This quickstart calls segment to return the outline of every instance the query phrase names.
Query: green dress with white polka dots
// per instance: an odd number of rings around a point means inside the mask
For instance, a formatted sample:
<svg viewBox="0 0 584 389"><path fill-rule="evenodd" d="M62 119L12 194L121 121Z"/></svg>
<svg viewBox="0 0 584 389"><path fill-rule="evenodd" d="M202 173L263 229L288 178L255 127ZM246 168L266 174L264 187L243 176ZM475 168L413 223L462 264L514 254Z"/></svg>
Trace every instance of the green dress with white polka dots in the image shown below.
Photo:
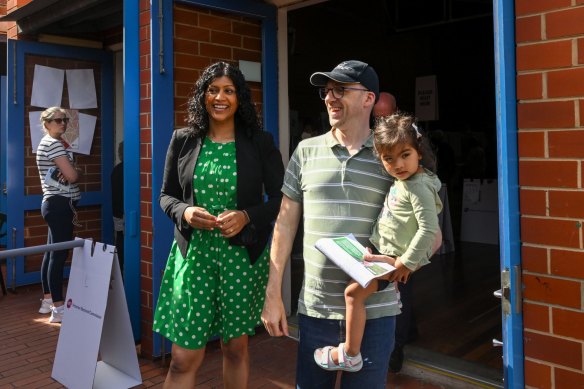
<svg viewBox="0 0 584 389"><path fill-rule="evenodd" d="M217 335L222 337L224 342L245 335L253 335L260 320L268 277L268 252L267 247L257 261L251 266L246 247L230 245L229 240L223 237L218 229L213 231L194 229L184 259L175 241L172 246L163 277L153 323L153 331L157 332L183 348L196 349L204 347L209 339ZM236 175L235 142L223 144L213 142L206 137L195 167L193 185L197 205L216 215L227 209L236 209Z"/></svg>

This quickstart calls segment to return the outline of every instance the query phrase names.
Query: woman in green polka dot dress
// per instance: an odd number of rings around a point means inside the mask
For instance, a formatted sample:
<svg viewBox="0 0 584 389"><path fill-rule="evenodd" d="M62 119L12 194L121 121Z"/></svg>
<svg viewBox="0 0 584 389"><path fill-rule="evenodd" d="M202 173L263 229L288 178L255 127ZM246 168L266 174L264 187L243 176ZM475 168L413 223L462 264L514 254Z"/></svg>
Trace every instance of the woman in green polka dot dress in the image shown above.
<svg viewBox="0 0 584 389"><path fill-rule="evenodd" d="M268 274L268 243L273 223L279 210L284 169L280 153L271 135L260 128L249 89L241 72L231 64L219 61L204 70L188 103L188 127L174 131L168 150L160 199L161 207L175 224L174 239L163 278L154 315L153 330L172 341L172 359L164 388L194 388L196 374L203 361L206 343L214 336L219 336L224 357L224 388L246 388L249 374L248 336L253 335L260 320Z"/></svg>

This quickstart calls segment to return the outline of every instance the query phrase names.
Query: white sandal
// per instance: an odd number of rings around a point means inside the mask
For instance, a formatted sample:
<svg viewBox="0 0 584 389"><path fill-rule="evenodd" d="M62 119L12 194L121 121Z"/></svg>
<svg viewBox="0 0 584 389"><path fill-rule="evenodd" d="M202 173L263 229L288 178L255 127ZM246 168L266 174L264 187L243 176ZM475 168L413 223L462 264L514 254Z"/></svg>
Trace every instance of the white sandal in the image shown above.
<svg viewBox="0 0 584 389"><path fill-rule="evenodd" d="M352 357L346 354L344 343L340 343L338 347L338 355L339 363L338 365L333 361L331 353L335 346L325 346L325 347L316 349L314 353L314 359L318 366L325 370L332 371L340 370L350 372L356 372L362 369L363 363L361 353Z"/></svg>

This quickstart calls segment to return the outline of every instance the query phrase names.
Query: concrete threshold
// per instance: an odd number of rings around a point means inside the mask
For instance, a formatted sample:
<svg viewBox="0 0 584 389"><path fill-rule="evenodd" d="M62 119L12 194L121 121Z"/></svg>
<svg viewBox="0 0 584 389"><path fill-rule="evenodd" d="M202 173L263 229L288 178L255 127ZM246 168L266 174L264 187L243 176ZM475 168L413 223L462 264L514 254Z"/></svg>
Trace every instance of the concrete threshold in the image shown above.
<svg viewBox="0 0 584 389"><path fill-rule="evenodd" d="M502 373L501 371L456 358L451 357L425 349L411 345L407 345L404 349L405 361L402 369L402 373L450 388L482 388L495 389L504 388Z"/></svg>

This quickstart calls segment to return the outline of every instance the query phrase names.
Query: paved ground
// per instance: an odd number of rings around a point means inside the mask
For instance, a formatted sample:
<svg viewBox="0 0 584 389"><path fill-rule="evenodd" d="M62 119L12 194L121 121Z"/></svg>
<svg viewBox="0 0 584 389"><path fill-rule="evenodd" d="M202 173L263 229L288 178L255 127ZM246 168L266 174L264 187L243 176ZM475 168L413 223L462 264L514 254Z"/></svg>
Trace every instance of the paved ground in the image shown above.
<svg viewBox="0 0 584 389"><path fill-rule="evenodd" d="M41 315L37 313L41 298L40 286L20 287L15 294L10 293L6 296L0 296L0 389L17 388L62 388L62 385L50 378L60 324L48 324L48 315ZM264 331L250 339L251 373L249 389L268 388L294 389L296 342L288 338L271 338ZM216 342L209 344L206 358L198 378L197 389L222 388L221 368L221 352L218 345ZM144 359L139 360L143 383L139 388L161 388L167 369L161 362ZM402 389L438 389L442 388L402 374L395 375L389 374L387 387Z"/></svg>

